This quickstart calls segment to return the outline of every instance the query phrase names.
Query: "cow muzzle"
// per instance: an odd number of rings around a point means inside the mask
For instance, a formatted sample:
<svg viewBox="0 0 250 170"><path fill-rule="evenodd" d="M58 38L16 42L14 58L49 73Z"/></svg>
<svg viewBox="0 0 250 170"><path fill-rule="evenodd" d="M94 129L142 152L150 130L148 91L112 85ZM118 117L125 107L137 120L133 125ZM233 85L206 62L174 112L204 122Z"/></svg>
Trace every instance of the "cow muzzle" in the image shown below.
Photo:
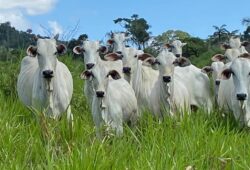
<svg viewBox="0 0 250 170"><path fill-rule="evenodd" d="M175 55L178 59L180 56L180 54L175 54Z"/></svg>
<svg viewBox="0 0 250 170"><path fill-rule="evenodd" d="M49 79L51 79L54 75L53 76L53 71L51 70L44 70L42 73L44 78Z"/></svg>
<svg viewBox="0 0 250 170"><path fill-rule="evenodd" d="M163 80L166 84L167 83L171 82L171 77L169 76L163 76Z"/></svg>
<svg viewBox="0 0 250 170"><path fill-rule="evenodd" d="M236 95L237 99L241 101L242 101L246 100L247 96L248 95L244 93L240 93Z"/></svg>
<svg viewBox="0 0 250 170"><path fill-rule="evenodd" d="M220 84L220 80L216 80L215 83L215 85L219 86Z"/></svg>
<svg viewBox="0 0 250 170"><path fill-rule="evenodd" d="M131 68L129 67L123 67L123 73L128 74L126 73L131 73Z"/></svg>
<svg viewBox="0 0 250 170"><path fill-rule="evenodd" d="M96 91L96 96L99 98L105 97L104 96L105 93L102 91Z"/></svg>
<svg viewBox="0 0 250 170"><path fill-rule="evenodd" d="M89 63L87 64L86 65L87 69L89 70L93 68L95 64L93 63Z"/></svg>

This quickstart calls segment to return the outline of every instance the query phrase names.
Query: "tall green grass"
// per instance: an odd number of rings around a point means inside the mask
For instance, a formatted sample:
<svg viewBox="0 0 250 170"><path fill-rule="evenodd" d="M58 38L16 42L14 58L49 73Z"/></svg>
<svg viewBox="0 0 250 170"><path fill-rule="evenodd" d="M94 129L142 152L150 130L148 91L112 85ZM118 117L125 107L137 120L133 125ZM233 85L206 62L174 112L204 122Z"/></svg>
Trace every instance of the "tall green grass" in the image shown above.
<svg viewBox="0 0 250 170"><path fill-rule="evenodd" d="M125 131L123 137L119 138L108 136L101 140L96 138L94 126L92 119L90 110L83 95L83 81L78 77L83 69L83 63L79 61L71 59L69 55L60 59L69 67L74 79L74 93L72 101L72 111L74 115L74 126L72 136L70 133L66 119L66 115L59 121L54 121L49 119L45 119L39 114L33 114L17 99L15 85L16 77L19 70L19 61L15 63L0 63L1 67L0 80L1 80L0 99L0 169L112 169L185 169L188 165L198 169L250 169L250 135L248 129L240 127L234 120L231 114L227 113L225 117L222 116L222 112L216 110L209 115L200 110L190 115L185 115L182 119L178 118L167 118L160 124L154 120L150 113L144 113L136 128L131 130L129 127L125 126Z"/></svg>

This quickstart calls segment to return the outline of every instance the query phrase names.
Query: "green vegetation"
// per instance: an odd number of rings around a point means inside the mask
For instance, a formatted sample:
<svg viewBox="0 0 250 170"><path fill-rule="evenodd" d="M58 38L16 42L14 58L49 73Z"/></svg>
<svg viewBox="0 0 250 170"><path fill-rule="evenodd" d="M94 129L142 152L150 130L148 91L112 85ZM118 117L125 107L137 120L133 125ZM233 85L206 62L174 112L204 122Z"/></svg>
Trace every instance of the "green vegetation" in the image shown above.
<svg viewBox="0 0 250 170"><path fill-rule="evenodd" d="M222 118L222 112L216 111L208 115L201 110L190 115L186 115L182 120L178 118L167 118L160 124L151 117L150 113L145 113L139 122L136 128L132 130L126 126L124 136L120 138L108 136L101 140L95 138L95 131L90 110L82 93L83 82L79 77L83 67L82 61L78 60L72 60L72 56L59 57L69 67L74 79L74 91L72 103L72 109L74 116L74 124L73 135L70 134L65 116L59 121L55 121L45 118L39 113L33 114L23 105L19 101L16 94L16 80L19 70L20 60L4 62L0 63L0 77L1 81L0 90L0 129L1 133L0 138L0 169L112 169L184 169L188 166L193 166L197 169L249 169L250 151L250 147L249 143L250 137L248 129L239 127L230 114Z"/></svg>
<svg viewBox="0 0 250 170"><path fill-rule="evenodd" d="M198 169L250 169L249 160L250 160L249 129L240 127L234 119L231 113L215 110L209 115L201 110L189 115L185 115L182 119L166 117L163 122L159 123L146 111L134 130L126 126L123 137L119 138L110 135L101 140L96 138L95 131L90 109L83 94L83 81L79 76L83 69L83 64L81 56L72 56L71 49L89 37L85 34L80 35L78 39L73 39L64 43L68 45L69 53L59 58L67 65L73 76L74 82L74 91L71 104L74 117L74 127L71 135L65 116L59 121L50 120L41 113L31 113L18 99L16 89L16 82L22 57L26 56L24 48L35 42L31 39L34 35L30 29L25 32L16 30L7 22L0 24L0 136L0 169L116 169L184 169L189 166ZM210 64L210 59L214 54L223 52L218 48L220 43L228 39L230 35L238 32L225 30L226 25L221 26L214 26L215 30L214 34L204 40L197 37L193 37L187 33L180 30L168 30L161 35L157 36L155 44L162 44L177 37L188 44L183 48L183 54L191 59L193 64L200 67ZM114 23L120 23L129 32L133 35L135 45L157 56L157 50L151 46L146 46L150 38L149 26L146 20L135 14L130 18L117 18ZM247 27L242 36L241 40L249 40L250 24L250 18L246 18L241 21Z"/></svg>

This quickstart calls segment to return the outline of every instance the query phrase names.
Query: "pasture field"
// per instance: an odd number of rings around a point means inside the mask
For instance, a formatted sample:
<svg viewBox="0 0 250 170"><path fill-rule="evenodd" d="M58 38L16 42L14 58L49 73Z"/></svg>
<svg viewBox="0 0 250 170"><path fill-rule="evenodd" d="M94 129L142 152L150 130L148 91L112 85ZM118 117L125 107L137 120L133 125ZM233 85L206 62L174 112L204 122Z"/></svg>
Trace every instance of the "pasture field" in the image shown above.
<svg viewBox="0 0 250 170"><path fill-rule="evenodd" d="M20 61L4 62L0 62L0 169L99 169L103 170L108 169L127 170L151 170L184 169L189 166L191 166L196 169L223 169L250 169L250 136L249 129L239 127L229 112L224 118L221 112L216 110L209 115L200 110L190 115L185 115L182 119L178 118L167 118L160 124L152 118L151 114L146 112L139 122L136 128L132 130L128 127L125 127L125 132L123 137L119 138L112 136L105 137L102 141L95 137L95 131L90 110L83 95L83 81L79 76L83 68L83 63L79 60L72 60L72 56L65 56L60 59L69 67L74 79L74 92L72 102L72 111L74 115L74 126L72 134L70 133L65 116L60 121L56 121L45 119L41 113L37 113L33 114L18 100L16 92L16 81L19 70Z"/></svg>

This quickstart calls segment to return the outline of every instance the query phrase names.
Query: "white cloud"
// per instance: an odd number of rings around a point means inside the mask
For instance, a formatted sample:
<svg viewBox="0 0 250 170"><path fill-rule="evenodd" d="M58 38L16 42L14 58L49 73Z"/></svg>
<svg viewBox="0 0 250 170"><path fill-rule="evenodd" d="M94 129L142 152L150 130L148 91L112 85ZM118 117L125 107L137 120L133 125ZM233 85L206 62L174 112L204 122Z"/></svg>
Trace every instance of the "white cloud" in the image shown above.
<svg viewBox="0 0 250 170"><path fill-rule="evenodd" d="M52 9L55 5L57 1L58 0L0 0L0 10L11 10L16 9L24 11L28 14L31 15L36 15L46 13Z"/></svg>
<svg viewBox="0 0 250 170"><path fill-rule="evenodd" d="M63 34L63 28L55 21L48 21L48 23L53 35L59 34L59 35Z"/></svg>
<svg viewBox="0 0 250 170"><path fill-rule="evenodd" d="M5 11L0 11L0 23L4 23L5 22L10 21L11 25L20 30L27 30L29 28L31 24L26 20L22 12L14 10L9 10L7 11L3 10Z"/></svg>

